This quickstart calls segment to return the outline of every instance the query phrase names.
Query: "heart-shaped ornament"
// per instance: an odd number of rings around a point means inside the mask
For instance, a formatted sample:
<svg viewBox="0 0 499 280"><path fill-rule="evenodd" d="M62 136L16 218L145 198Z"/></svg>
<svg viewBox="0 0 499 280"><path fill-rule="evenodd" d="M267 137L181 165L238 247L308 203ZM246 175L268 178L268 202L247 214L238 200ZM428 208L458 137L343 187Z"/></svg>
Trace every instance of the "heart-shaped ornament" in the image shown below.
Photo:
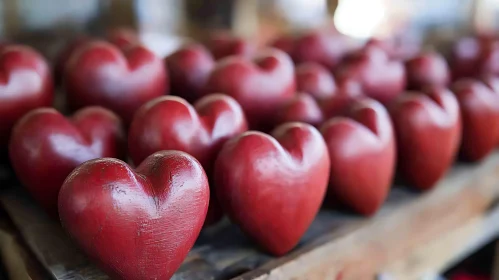
<svg viewBox="0 0 499 280"><path fill-rule="evenodd" d="M142 105L153 98L167 94L169 89L169 85L167 73L161 59L154 55L151 51L140 45L131 45L122 50L109 43L97 41L86 44L71 56L64 68L64 84L70 107L74 109L95 105L106 107L119 115L125 123L129 124L136 110Z"/></svg>
<svg viewBox="0 0 499 280"><path fill-rule="evenodd" d="M309 94L318 100L322 100L333 97L337 93L337 89L335 81L331 73L325 68L319 64L309 62L307 63L303 63L297 66L295 75L297 84L297 91L302 92Z"/></svg>
<svg viewBox="0 0 499 280"><path fill-rule="evenodd" d="M213 57L206 48L201 45L195 44L191 44L181 48L166 58L165 62L167 66L171 80L171 94L179 96L190 102L194 102L199 99L208 77L215 66L215 61Z"/></svg>
<svg viewBox="0 0 499 280"><path fill-rule="evenodd" d="M451 76L449 67L444 57L438 53L429 52L427 53L422 53L412 58L405 62L405 66L407 78L407 88L414 90L421 90L428 86L435 87L433 86L442 87L447 87L450 81Z"/></svg>
<svg viewBox="0 0 499 280"><path fill-rule="evenodd" d="M216 162L215 171L215 191L223 208L233 222L239 225L244 232L261 246L265 250L275 255L283 255L295 247L316 216L324 197L327 186L330 163L326 146L319 132L310 125L298 123L290 123L277 127L271 136L263 133L251 131L243 134L226 142Z"/></svg>
<svg viewBox="0 0 499 280"><path fill-rule="evenodd" d="M386 198L392 182L395 168L395 138L391 121L388 112L380 103L370 99L361 99L352 103L345 117L336 117L329 120L321 127L321 132L327 145L331 161L330 180L328 191L328 199L346 206L363 215L372 215L378 210Z"/></svg>
<svg viewBox="0 0 499 280"><path fill-rule="evenodd" d="M422 92L408 92L397 99L390 107L390 111L397 136L398 159L398 169L403 178L416 188L424 190L430 189L444 175L451 165L458 151L461 137L461 122L458 102L453 93L446 89L440 88L432 88Z"/></svg>
<svg viewBox="0 0 499 280"><path fill-rule="evenodd" d="M257 50L257 46L253 42L246 38L238 37L233 34L226 32L214 32L209 34L205 44L210 51L213 55L216 60L219 60L229 56L239 56L244 57L251 58Z"/></svg>
<svg viewBox="0 0 499 280"><path fill-rule="evenodd" d="M25 114L31 110L40 107L51 106L53 101L53 83L50 70L47 63L43 57L31 48L23 46L7 44L0 49L0 148L2 153L6 151L11 131L15 123Z"/></svg>
<svg viewBox="0 0 499 280"><path fill-rule="evenodd" d="M237 100L243 109L249 123L250 128L254 129L267 130L272 127L276 111L281 105L294 96L296 87L294 73L294 66L288 55L281 51L269 49L260 53L253 61L240 57L230 57L222 60L218 63L208 79L204 94L219 93L227 94Z"/></svg>
<svg viewBox="0 0 499 280"><path fill-rule="evenodd" d="M352 102L363 97L360 95L348 94L344 94L341 92L338 93L328 98L320 100L314 99L311 95L304 93L300 93L282 105L278 110L275 118L276 126L288 122L302 122L310 124L317 127L321 125L326 120L335 116L342 115Z"/></svg>
<svg viewBox="0 0 499 280"><path fill-rule="evenodd" d="M492 150L496 147L499 140L499 94L495 92L480 81L472 79L461 79L454 83L451 89L455 94L459 104L462 120L462 138L460 152L463 158L470 161L478 161L482 159L492 152Z"/></svg>
<svg viewBox="0 0 499 280"><path fill-rule="evenodd" d="M378 47L374 46L370 46L352 54L339 65L335 72L335 76L340 86L347 80L352 79L360 83L364 94L385 104L387 104L402 93L406 86L406 79L405 68L402 62L390 59L387 53Z"/></svg>
<svg viewBox="0 0 499 280"><path fill-rule="evenodd" d="M181 264L197 238L202 227L207 212L209 196L209 188L206 174L198 161L188 154L178 151L163 151L152 155L146 159L134 170L125 163L116 159L106 158L89 161L76 168L65 181L59 196L59 211L62 225L86 254L93 260L113 279L169 279Z"/></svg>
<svg viewBox="0 0 499 280"><path fill-rule="evenodd" d="M102 157L122 157L124 150L124 133L121 122L117 116L110 111L100 107L88 107L77 112L70 118L66 118L54 109L50 108L42 108L31 111L18 122L13 131L9 147L10 159L17 176L35 199L53 216L57 216L57 199L59 191L66 177L72 170L85 161Z"/></svg>

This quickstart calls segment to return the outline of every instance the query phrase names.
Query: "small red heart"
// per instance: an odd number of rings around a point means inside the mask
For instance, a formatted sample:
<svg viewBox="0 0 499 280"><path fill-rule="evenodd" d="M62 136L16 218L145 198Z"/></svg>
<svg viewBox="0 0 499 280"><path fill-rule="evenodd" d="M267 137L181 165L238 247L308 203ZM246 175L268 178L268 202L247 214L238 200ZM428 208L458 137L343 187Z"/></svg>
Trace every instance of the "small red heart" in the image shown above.
<svg viewBox="0 0 499 280"><path fill-rule="evenodd" d="M456 80L461 78L476 77L483 75L495 75L499 74L499 46L497 38L487 36L483 37L466 37L456 41L452 49L451 58L451 66L453 79Z"/></svg>
<svg viewBox="0 0 499 280"><path fill-rule="evenodd" d="M312 222L318 212L326 191L330 164L326 146L320 134L316 129L309 125L297 123L289 123L276 128L273 133L274 138L266 134L258 132L247 132L227 142L220 153L215 166L215 190L223 209L236 224L265 250L276 255L283 255L289 251L295 246Z"/></svg>
<svg viewBox="0 0 499 280"><path fill-rule="evenodd" d="M247 124L242 109L234 99L226 95L214 94L203 97L193 107L181 98L170 96L161 97L149 102L138 111L131 125L129 133L129 149L130 155L134 162L138 164L148 156L158 151L165 150L178 150L186 152L194 156L202 165L210 178L213 174L213 168L216 158L224 143L229 139L247 130ZM213 224L222 218L222 213L215 196L211 198L206 226Z"/></svg>
<svg viewBox="0 0 499 280"><path fill-rule="evenodd" d="M284 123L291 122L301 122L305 123L310 124L316 127L321 124L324 120L324 115L320 106L316 100L310 95L305 93L300 93L287 102L282 105L278 110L276 118L276 126Z"/></svg>
<svg viewBox="0 0 499 280"><path fill-rule="evenodd" d="M199 99L202 94L203 87L204 87L209 76L215 65L214 57L202 45L192 44L184 47L178 50L166 58L165 60L169 73L171 81L171 93L181 97L192 103Z"/></svg>
<svg viewBox="0 0 499 280"><path fill-rule="evenodd" d="M329 29L320 29L307 31L300 34L290 35L285 35L277 39L272 45L274 47L282 50L288 53L296 64L307 62L314 62L322 65L331 71L333 71L345 55L352 49L352 45L347 37L334 30Z"/></svg>
<svg viewBox="0 0 499 280"><path fill-rule="evenodd" d="M404 61L414 57L421 51L421 43L420 38L415 37L410 35L406 33L401 33L384 39L374 38L370 39L366 42L365 47L369 47L374 46L383 49L388 55L391 59Z"/></svg>
<svg viewBox="0 0 499 280"><path fill-rule="evenodd" d="M338 94L326 99L319 101L315 100L312 96L302 93L297 95L292 99L282 105L278 110L276 118L276 126L288 122L302 122L310 124L317 127L329 118L343 114L344 112L353 101L361 97L356 95Z"/></svg>
<svg viewBox="0 0 499 280"><path fill-rule="evenodd" d="M363 99L352 102L346 117L335 117L326 122L320 129L327 145L331 161L330 180L328 191L328 197L338 201L359 213L366 215L372 215L379 209L388 194L394 174L396 152L393 128L388 112L380 103L369 99Z"/></svg>
<svg viewBox="0 0 499 280"><path fill-rule="evenodd" d="M246 39L238 37L226 32L217 32L210 34L206 42L207 47L213 55L216 60L219 60L226 57L231 56L240 56L250 58L255 54L257 49L255 45L250 41Z"/></svg>
<svg viewBox="0 0 499 280"><path fill-rule="evenodd" d="M416 188L423 190L430 189L444 175L451 165L458 151L461 137L461 122L458 102L453 93L443 88L433 88L424 92L409 92L398 98L390 107L390 111L397 136L398 159L398 169L405 180Z"/></svg>
<svg viewBox="0 0 499 280"><path fill-rule="evenodd" d="M479 161L489 154L496 147L499 140L499 95L494 92L483 83L473 79L461 79L452 85L451 89L456 95L460 108L462 120L462 130L461 155L466 159L472 161Z"/></svg>
<svg viewBox="0 0 499 280"><path fill-rule="evenodd" d="M233 97L243 108L248 121L251 128L265 130L271 128L276 111L280 106L295 95L296 87L294 73L294 66L288 55L281 51L268 49L270 50L262 52L253 62L242 57L232 57L221 60L216 66L209 78L205 89L204 94L217 93L223 93Z"/></svg>
<svg viewBox="0 0 499 280"><path fill-rule="evenodd" d="M32 49L28 47L17 45L6 45L0 49L0 133L0 150L6 150L11 132L16 121L29 111L38 107L51 106L53 99L53 82L48 64L42 56Z"/></svg>
<svg viewBox="0 0 499 280"><path fill-rule="evenodd" d="M297 91L306 93L311 95L318 100L321 100L333 97L336 93L337 90L335 81L333 77L326 68L318 64L309 62L301 64L296 67L296 73Z"/></svg>
<svg viewBox="0 0 499 280"><path fill-rule="evenodd" d="M331 174L329 181L328 198L344 205L363 215L372 215L380 208L389 192L393 177L395 166L395 138L391 121L387 111L380 103L370 99L361 99L353 102L350 106L345 117L335 117L326 122L321 128L321 132L326 142L331 160Z"/></svg>
<svg viewBox="0 0 499 280"><path fill-rule="evenodd" d="M99 159L86 162L74 170L65 181L59 196L59 212L63 226L86 254L114 279L169 279L179 267L196 240L202 227L208 206L209 190L207 178L200 164L191 155L178 151L163 151L152 155L145 160L134 171L123 161L109 158Z"/></svg>
<svg viewBox="0 0 499 280"><path fill-rule="evenodd" d="M70 107L74 109L92 105L99 105L110 109L118 114L126 123L130 123L135 112L141 105L154 98L168 93L168 77L162 60L154 55L151 51L140 45L129 46L122 51L115 46L109 43L97 41L87 44L72 55L64 68L64 83Z"/></svg>
<svg viewBox="0 0 499 280"><path fill-rule="evenodd" d="M62 81L64 69L70 58L72 56L81 48L96 40L86 35L79 35L72 40L66 43L62 48L58 54L55 61L54 72L54 76L58 85ZM113 44L122 49L130 45L141 43L136 33L132 30L124 28L110 29L106 37L107 41Z"/></svg>
<svg viewBox="0 0 499 280"><path fill-rule="evenodd" d="M343 80L347 80L352 79L359 82L362 88L362 93L383 103L386 104L393 100L402 93L406 85L405 68L402 62L391 60L383 50L375 46L370 46L352 54L339 65L335 72L339 85L343 84Z"/></svg>
<svg viewBox="0 0 499 280"><path fill-rule="evenodd" d="M18 178L40 204L52 215L57 216L57 199L59 191L66 177L75 167L88 160L103 157L118 157L122 155L124 135L121 122L117 116L110 111L99 107L89 107L76 112L69 120L54 109L50 108L42 108L31 111L18 122L13 131L9 149L11 162Z"/></svg>
<svg viewBox="0 0 499 280"><path fill-rule="evenodd" d="M407 79L407 88L415 90L421 90L428 86L447 87L450 81L450 71L447 62L443 56L438 53L428 52L430 53L422 53L408 60L405 64Z"/></svg>

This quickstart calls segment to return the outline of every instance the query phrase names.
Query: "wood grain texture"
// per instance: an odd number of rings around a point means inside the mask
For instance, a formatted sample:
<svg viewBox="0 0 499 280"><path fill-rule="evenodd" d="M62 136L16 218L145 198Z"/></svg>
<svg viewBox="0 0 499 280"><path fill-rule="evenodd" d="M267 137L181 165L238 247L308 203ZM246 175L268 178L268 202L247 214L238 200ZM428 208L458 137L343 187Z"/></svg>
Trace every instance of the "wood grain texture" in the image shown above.
<svg viewBox="0 0 499 280"><path fill-rule="evenodd" d="M173 279L212 279L219 280L234 279L238 280L257 279L373 279L380 272L398 276L394 279L416 279L428 272L435 272L444 269L498 235L499 227L494 227L499 221L499 154L495 154L478 165L456 166L434 191L419 193L406 188L395 187L381 211L374 217L369 219L346 213L326 209L322 210L295 250L281 258L274 258L261 252L242 234L238 228L227 221L203 231L195 245ZM77 279L94 280L109 279L85 258L67 237L57 222L48 218L20 188L14 188L0 196L0 201L30 248L55 279Z"/></svg>

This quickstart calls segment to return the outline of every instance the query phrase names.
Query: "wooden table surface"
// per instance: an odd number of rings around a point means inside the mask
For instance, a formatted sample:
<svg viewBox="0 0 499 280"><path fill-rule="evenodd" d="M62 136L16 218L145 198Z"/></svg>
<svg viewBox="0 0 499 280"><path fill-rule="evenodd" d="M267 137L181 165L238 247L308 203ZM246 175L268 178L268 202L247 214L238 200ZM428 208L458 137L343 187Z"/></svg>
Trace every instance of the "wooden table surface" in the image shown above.
<svg viewBox="0 0 499 280"><path fill-rule="evenodd" d="M396 279L419 279L424 275L441 272L499 235L499 152L478 164L461 164L456 166L434 190L424 193L420 193L404 187L394 187L387 201L379 213L371 219L328 209L322 210L296 249L284 257L275 258L261 252L233 225L226 221L215 227L203 231L196 244L173 279L263 279L374 279L381 273ZM15 186L0 194L0 203L11 220L22 244L44 269L44 273L53 279L109 279L88 260L66 236L57 222L47 217L19 187Z"/></svg>

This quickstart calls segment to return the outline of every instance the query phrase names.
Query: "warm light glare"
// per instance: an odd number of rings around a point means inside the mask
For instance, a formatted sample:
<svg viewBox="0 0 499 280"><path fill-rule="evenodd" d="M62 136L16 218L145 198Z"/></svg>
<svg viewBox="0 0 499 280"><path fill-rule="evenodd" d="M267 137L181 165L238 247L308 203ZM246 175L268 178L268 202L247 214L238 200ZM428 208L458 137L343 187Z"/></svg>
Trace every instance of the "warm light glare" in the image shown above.
<svg viewBox="0 0 499 280"><path fill-rule="evenodd" d="M339 4L334 16L334 22L337 29L343 34L358 38L367 38L372 36L376 30L376 29L383 21L385 14L385 6L383 0L341 0Z"/></svg>

